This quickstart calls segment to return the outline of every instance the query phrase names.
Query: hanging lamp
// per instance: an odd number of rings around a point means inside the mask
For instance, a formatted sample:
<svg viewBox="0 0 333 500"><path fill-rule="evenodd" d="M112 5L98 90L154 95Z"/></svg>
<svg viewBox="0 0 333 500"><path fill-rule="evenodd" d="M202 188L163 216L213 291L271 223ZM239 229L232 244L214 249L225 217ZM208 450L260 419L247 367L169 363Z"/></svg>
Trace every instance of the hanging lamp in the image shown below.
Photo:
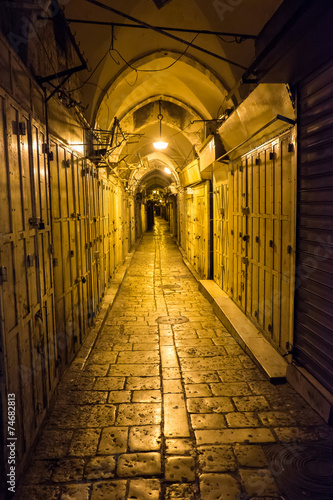
<svg viewBox="0 0 333 500"><path fill-rule="evenodd" d="M159 123L160 136L158 140L159 141L154 142L153 145L155 149L159 150L163 150L167 148L168 144L168 143L162 140L161 131L161 125L163 117L163 116L161 113L161 101L159 101L159 113L158 117Z"/></svg>

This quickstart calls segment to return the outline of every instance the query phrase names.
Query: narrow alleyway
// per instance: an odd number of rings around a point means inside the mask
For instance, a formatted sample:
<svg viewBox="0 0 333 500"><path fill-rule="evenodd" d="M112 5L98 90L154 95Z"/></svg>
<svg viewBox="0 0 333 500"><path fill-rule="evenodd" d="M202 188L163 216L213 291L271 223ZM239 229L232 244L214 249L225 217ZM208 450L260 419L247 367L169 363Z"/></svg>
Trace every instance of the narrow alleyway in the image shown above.
<svg viewBox="0 0 333 500"><path fill-rule="evenodd" d="M84 366L74 361L60 385L58 400L44 429L16 499L43 500L59 499L64 500L137 500L180 499L225 500L258 498L315 499L331 498L332 486L330 472L325 469L332 439L332 431L289 385L272 386L216 318L210 305L198 290L198 284L184 264L180 253L168 233L166 223L158 218L153 232L146 233L133 259L108 318ZM316 450L317 467L312 459L311 450ZM298 478L292 477L299 466Z"/></svg>

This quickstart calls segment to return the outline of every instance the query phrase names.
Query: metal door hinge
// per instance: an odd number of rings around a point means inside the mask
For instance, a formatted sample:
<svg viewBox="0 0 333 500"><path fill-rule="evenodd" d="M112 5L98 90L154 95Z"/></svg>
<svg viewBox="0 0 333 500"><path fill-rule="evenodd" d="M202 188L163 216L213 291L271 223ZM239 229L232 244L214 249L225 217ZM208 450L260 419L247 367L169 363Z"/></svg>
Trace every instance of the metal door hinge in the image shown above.
<svg viewBox="0 0 333 500"><path fill-rule="evenodd" d="M27 254L27 266L28 268L33 267L35 258L33 254L29 254L28 256Z"/></svg>
<svg viewBox="0 0 333 500"><path fill-rule="evenodd" d="M0 284L1 284L8 281L8 279L7 268L5 266L1 266L0 269Z"/></svg>
<svg viewBox="0 0 333 500"><path fill-rule="evenodd" d="M12 131L14 135L26 135L26 124L25 122L21 122L13 121L12 124Z"/></svg>
<svg viewBox="0 0 333 500"><path fill-rule="evenodd" d="M35 217L30 217L28 222L29 222L30 225L37 228L38 226L38 219Z"/></svg>
<svg viewBox="0 0 333 500"><path fill-rule="evenodd" d="M42 146L42 153L47 155L47 157L49 161L53 161L54 160L54 156L53 151L50 151L49 145L47 143L43 143Z"/></svg>
<svg viewBox="0 0 333 500"><path fill-rule="evenodd" d="M43 322L43 318L42 311L40 310L38 310L35 315L35 321L39 321L38 320L42 322Z"/></svg>
<svg viewBox="0 0 333 500"><path fill-rule="evenodd" d="M287 352L283 354L283 357L285 357L289 355L295 355L295 348L288 340L285 345L285 346L287 350Z"/></svg>

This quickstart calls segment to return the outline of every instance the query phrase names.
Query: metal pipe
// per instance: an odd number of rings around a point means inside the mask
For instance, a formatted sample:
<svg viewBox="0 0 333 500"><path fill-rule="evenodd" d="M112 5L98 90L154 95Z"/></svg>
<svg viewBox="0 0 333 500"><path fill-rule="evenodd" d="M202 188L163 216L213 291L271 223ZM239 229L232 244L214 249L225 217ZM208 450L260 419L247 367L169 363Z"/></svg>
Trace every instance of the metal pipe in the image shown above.
<svg viewBox="0 0 333 500"><path fill-rule="evenodd" d="M196 33L209 35L224 36L229 36L246 40L247 39L256 39L257 35L244 34L229 32L225 32L205 30L199 30L183 28L179 28L160 26L156 26L156 28L166 31L182 32L187 33ZM151 29L146 26L131 24L122 23L118 23L106 21L88 20L72 18L66 18L67 23L73 23L86 24L107 26L122 27L144 29ZM38 19L43 20L51 20L54 18L39 16Z"/></svg>
<svg viewBox="0 0 333 500"><path fill-rule="evenodd" d="M53 91L51 92L47 98L47 101L51 99L56 93L56 92L60 90L61 86L70 78L71 74L68 74L59 85L55 87Z"/></svg>
<svg viewBox="0 0 333 500"><path fill-rule="evenodd" d="M168 37L200 51L218 59L240 68L244 70L246 67L212 52L201 47L191 42L189 42L177 36L171 34L158 27L153 26L111 7L100 2L96 0L84 0L97 6L114 13L120 16L128 19L140 25L157 32Z"/></svg>
<svg viewBox="0 0 333 500"><path fill-rule="evenodd" d="M87 67L86 62L85 64L64 70L58 72L53 74L46 77L36 77L37 81L40 85L46 82L48 82L55 79L60 77L69 75L70 76L76 72L81 71L86 69Z"/></svg>

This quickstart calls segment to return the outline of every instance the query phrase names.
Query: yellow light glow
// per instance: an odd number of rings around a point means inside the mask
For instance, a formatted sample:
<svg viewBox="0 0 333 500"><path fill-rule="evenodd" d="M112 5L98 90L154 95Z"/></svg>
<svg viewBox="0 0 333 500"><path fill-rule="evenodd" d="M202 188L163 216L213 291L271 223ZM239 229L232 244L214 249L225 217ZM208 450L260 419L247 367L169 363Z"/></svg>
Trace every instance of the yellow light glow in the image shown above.
<svg viewBox="0 0 333 500"><path fill-rule="evenodd" d="M164 170L167 174L171 174L171 170L167 167L166 166Z"/></svg>
<svg viewBox="0 0 333 500"><path fill-rule="evenodd" d="M168 144L167 142L164 142L160 140L161 141L155 142L153 144L154 148L159 150L163 150L167 148Z"/></svg>

